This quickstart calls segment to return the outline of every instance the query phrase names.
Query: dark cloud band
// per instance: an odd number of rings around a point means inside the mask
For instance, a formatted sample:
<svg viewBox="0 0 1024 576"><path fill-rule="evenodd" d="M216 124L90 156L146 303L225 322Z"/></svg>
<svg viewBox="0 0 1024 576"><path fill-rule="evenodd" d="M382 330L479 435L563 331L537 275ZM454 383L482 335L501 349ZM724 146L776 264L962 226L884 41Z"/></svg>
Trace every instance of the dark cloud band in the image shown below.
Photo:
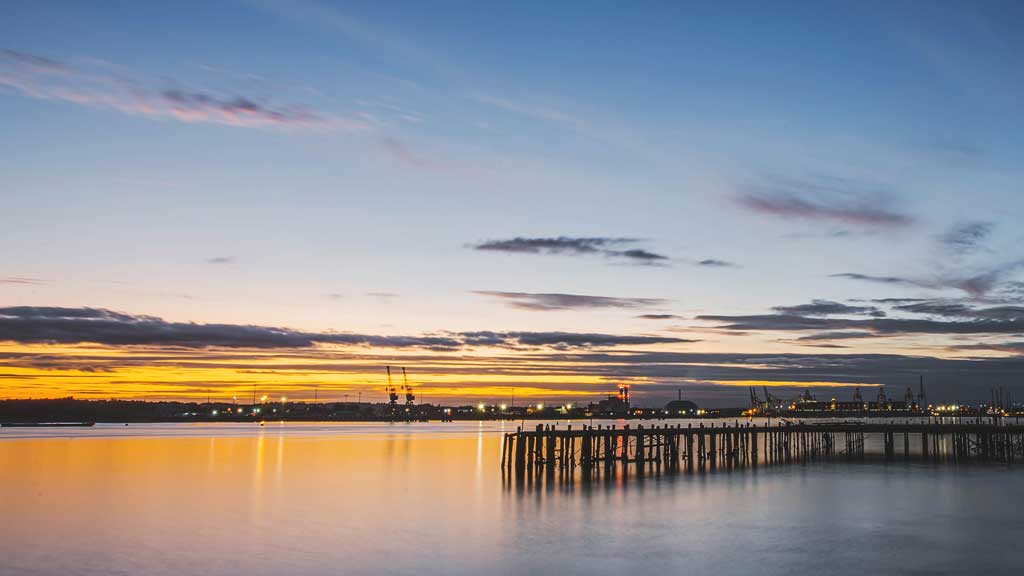
<svg viewBox="0 0 1024 576"><path fill-rule="evenodd" d="M432 335L408 336L385 336L335 332L310 332L267 326L170 322L156 317L133 315L97 308L30 307L0 307L0 340L24 343L56 343L65 344L94 343L115 346L157 346L191 348L308 348L318 344L329 344L391 348L421 348L441 351L488 346L516 349L544 348L567 349L681 343L694 342L690 339L657 336L556 332L444 332Z"/></svg>

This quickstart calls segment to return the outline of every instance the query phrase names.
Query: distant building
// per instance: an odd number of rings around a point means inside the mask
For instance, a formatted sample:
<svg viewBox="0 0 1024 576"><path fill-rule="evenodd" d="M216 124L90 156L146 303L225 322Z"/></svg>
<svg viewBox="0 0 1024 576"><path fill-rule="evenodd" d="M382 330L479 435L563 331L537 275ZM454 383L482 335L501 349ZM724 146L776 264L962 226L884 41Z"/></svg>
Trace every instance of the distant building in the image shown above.
<svg viewBox="0 0 1024 576"><path fill-rule="evenodd" d="M601 401L596 405L591 404L589 409L593 413L604 416L613 416L617 417L626 416L629 412L630 405L629 388L626 384L618 387L618 393L614 395L608 395L606 399Z"/></svg>
<svg viewBox="0 0 1024 576"><path fill-rule="evenodd" d="M664 407L665 414L675 416L696 416L698 413L699 407L692 401L678 399L668 402Z"/></svg>

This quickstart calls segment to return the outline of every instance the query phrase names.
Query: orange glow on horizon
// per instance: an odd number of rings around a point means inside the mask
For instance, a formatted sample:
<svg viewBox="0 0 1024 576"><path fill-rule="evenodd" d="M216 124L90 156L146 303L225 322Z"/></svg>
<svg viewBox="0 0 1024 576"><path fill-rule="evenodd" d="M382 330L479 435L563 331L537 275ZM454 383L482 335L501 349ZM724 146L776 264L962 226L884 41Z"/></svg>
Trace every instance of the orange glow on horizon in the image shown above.
<svg viewBox="0 0 1024 576"><path fill-rule="evenodd" d="M410 383L425 401L489 400L515 397L540 399L593 397L595 401L616 391L619 385L642 386L668 383L652 377L616 375L629 365L610 352L610 359L576 363L557 353L547 357L536 352L497 351L466 353L434 353L405 351L401 354L331 348L287 349L196 349L83 345L0 345L0 394L0 398L54 398L61 397L163 400L213 400L250 402L254 392L276 398L287 396L293 401L330 401L353 400L361 395L363 402L386 402L384 366L409 365ZM698 380L669 385L707 384L726 387L778 387L817 388L876 387L880 384L820 381L810 382L762 380Z"/></svg>

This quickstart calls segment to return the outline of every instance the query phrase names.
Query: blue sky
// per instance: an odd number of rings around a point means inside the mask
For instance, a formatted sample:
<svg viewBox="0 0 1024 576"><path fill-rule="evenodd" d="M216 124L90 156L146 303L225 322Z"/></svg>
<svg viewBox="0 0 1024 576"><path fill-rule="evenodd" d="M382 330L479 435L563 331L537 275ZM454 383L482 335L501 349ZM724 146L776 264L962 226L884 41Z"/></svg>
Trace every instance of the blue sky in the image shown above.
<svg viewBox="0 0 1024 576"><path fill-rule="evenodd" d="M95 307L183 322L277 326L298 330L398 334L488 330L669 336L698 341L662 344L668 350L705 353L880 353L932 357L1015 357L1024 275L1017 223L1024 214L1021 197L1024 10L1013 2L714 3L650 2L348 2L250 0L225 2L6 2L0 10L0 191L6 208L0 216L0 306ZM780 308L816 301L879 309L812 311L822 325L779 325ZM848 322L879 317L941 324L884 326ZM892 309L905 303L863 301L916 298L932 309ZM589 296L552 306L538 294ZM966 324L996 317L1006 324L967 330ZM685 372L658 381L687 380Z"/></svg>

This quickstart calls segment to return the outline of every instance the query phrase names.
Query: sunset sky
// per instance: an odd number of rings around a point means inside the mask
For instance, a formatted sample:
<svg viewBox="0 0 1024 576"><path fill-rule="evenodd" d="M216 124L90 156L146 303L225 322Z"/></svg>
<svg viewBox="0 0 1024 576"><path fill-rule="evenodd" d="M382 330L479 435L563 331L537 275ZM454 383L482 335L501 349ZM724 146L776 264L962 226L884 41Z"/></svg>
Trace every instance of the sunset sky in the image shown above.
<svg viewBox="0 0 1024 576"><path fill-rule="evenodd" d="M6 0L0 14L0 397L228 398L254 391L303 399L383 398L384 365L404 366L427 401L500 401L512 396L590 401L628 381L643 404L684 395L706 405L744 405L748 386L777 385L790 396L812 383L820 397L850 397L853 386L887 385L898 396L923 374L932 400L981 401L995 385L1024 390L1024 65L1024 5L1017 2L824 2L802 10L760 3L604 2L507 2L505 8L465 1L353 2L250 0L164 3Z"/></svg>

